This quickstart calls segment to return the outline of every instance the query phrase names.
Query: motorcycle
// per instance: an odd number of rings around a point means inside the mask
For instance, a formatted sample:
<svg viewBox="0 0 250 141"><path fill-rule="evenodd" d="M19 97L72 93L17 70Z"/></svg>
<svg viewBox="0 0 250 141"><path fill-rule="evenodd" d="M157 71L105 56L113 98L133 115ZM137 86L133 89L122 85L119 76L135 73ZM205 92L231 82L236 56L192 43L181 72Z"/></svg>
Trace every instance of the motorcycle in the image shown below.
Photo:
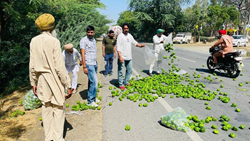
<svg viewBox="0 0 250 141"><path fill-rule="evenodd" d="M228 74L231 78L235 78L238 77L241 71L243 66L244 66L242 61L241 52L233 52L225 54L225 57L219 57L217 58L219 67L214 68L216 66L213 60L213 54L214 54L222 49L220 47L216 47L209 50L209 51L211 55L208 57L207 62L207 66L209 70L213 72L215 69L222 70L223 70L228 73Z"/></svg>

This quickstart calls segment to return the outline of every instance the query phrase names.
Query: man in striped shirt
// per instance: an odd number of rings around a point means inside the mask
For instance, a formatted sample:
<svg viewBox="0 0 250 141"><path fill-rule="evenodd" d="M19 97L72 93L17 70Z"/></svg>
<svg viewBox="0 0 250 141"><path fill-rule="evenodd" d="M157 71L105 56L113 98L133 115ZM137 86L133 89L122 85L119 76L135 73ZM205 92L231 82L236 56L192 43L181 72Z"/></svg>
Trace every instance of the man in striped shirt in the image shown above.
<svg viewBox="0 0 250 141"><path fill-rule="evenodd" d="M84 73L88 76L88 105L97 107L99 105L95 104L99 102L99 101L96 97L98 83L97 74L97 67L98 69L97 60L97 49L96 40L93 38L95 34L95 30L93 26L89 25L86 30L86 34L88 35L84 37L80 40L81 56L82 56L83 68Z"/></svg>

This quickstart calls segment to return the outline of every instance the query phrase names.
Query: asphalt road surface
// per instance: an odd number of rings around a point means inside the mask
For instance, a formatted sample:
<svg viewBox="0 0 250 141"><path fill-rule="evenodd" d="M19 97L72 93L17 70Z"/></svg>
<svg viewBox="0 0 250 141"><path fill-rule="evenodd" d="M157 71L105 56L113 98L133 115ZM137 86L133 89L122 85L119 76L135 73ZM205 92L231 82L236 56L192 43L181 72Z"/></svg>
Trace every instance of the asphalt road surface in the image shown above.
<svg viewBox="0 0 250 141"><path fill-rule="evenodd" d="M111 91L109 90L109 86L114 87L117 80L117 57L114 61L113 75L105 77L103 75L102 84L105 86L102 88L103 104L103 141L184 141L229 141L233 140L242 141L249 141L250 123L250 90L250 84L246 84L242 87L237 86L239 83L249 81L250 75L250 58L244 58L243 61L244 65L242 75L237 78L236 81L229 77L223 72L216 71L217 76L213 76L208 70L206 66L206 60L209 55L208 51L206 52L197 51L184 48L175 47L174 51L176 54L177 58L174 63L177 67L186 71L190 74L190 78L196 80L192 77L194 72L201 74L200 82L204 83L206 86L206 90L216 91L219 87L222 92L226 92L231 99L228 103L223 103L219 100L217 98L209 102L209 106L213 109L209 110L206 110L206 105L203 104L207 101L191 98L187 99L181 98L175 98L171 99L169 94L164 98L160 98L155 101L148 104L148 107L139 107L138 104L142 102L133 102L125 98L121 101L119 101L118 97L111 97ZM193 132L184 133L179 131L174 131L163 126L159 122L161 117L177 107L180 107L185 110L187 114L194 115L198 115L199 119L204 119L209 116L215 116L218 120L221 115L227 115L230 119L229 123L233 126L239 127L242 124L247 127L243 130L240 129L236 132L231 130L227 131L223 131L221 128L221 122L211 122L205 125L206 129L205 133L191 131ZM141 77L148 77L149 66L145 64L143 51L145 49L133 47L132 51L133 57L133 76L141 74ZM162 68L167 70L171 67L168 64L171 60L165 59L162 64ZM219 131L218 135L214 134L211 127L213 124L217 125ZM240 113L235 112L235 108L230 107L232 103L236 103L238 108L242 109ZM210 74L214 80L213 83L202 78ZM125 131L125 125L130 125L131 129L130 131ZM231 133L235 133L236 137L232 139L228 135ZM171 54L164 51L164 55L168 56ZM113 106L108 106L109 102L113 102ZM98 69L100 71L104 70L104 66ZM152 43L147 45L152 49ZM220 88L220 85L224 85L224 88ZM218 76L218 80L214 78ZM223 79L223 83L219 81ZM142 103L147 102L143 100Z"/></svg>

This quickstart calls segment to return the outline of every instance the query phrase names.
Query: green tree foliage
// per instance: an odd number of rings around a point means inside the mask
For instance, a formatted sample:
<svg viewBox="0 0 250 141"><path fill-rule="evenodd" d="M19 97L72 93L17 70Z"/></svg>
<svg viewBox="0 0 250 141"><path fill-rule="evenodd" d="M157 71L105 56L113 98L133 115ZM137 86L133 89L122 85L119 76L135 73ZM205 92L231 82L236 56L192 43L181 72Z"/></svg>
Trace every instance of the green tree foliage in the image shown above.
<svg viewBox="0 0 250 141"><path fill-rule="evenodd" d="M1 0L0 11L1 14L0 19L0 69L1 76L0 79L0 94L4 94L13 92L15 90L29 85L28 71L29 55L29 44L31 40L34 36L38 35L39 33L35 26L35 19L43 13L51 13L55 17L56 21L56 29L59 39L63 45L67 43L72 42L76 48L78 48L80 39L86 34L86 30L85 30L88 25L93 25L96 30L96 37L98 37L103 33L107 31L108 27L106 24L112 22L106 18L106 16L102 15L98 12L98 8L105 8L105 5L100 2L100 0Z"/></svg>
<svg viewBox="0 0 250 141"><path fill-rule="evenodd" d="M238 22L237 16L238 14L238 12L236 8L232 6L230 7L226 7L218 5L214 5L213 7L212 5L208 7L208 16L210 17L209 21L210 25L213 29L217 30L221 29L223 24L232 23L234 23L236 26Z"/></svg>
<svg viewBox="0 0 250 141"><path fill-rule="evenodd" d="M133 30L130 32L144 33L139 37L143 40L147 40L151 41L152 36L155 34L156 29L161 28L162 28L168 31L168 32L172 30L178 26L177 22L181 23L182 22L180 17L182 17L180 5L185 2L188 2L188 0L170 0L172 1L166 0L130 0L129 6L129 10L134 12L133 15L136 19L142 23L141 27L140 27L139 31L133 31ZM120 21L126 21L124 17L120 16Z"/></svg>
<svg viewBox="0 0 250 141"><path fill-rule="evenodd" d="M139 32L141 32L140 29L142 26L142 22L136 18L133 11L125 11L121 13L120 12L120 16L117 22L118 25L122 26L122 24L126 22L127 23L129 23L130 27L130 33L135 37L133 38L138 38L136 39L140 38L141 33Z"/></svg>

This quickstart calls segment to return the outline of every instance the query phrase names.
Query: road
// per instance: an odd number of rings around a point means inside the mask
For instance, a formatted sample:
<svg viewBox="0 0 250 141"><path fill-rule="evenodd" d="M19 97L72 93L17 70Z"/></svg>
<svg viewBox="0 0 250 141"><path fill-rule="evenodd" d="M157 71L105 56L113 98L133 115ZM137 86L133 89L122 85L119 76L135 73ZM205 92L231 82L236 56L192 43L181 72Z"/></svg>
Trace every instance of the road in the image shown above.
<svg viewBox="0 0 250 141"><path fill-rule="evenodd" d="M250 84L246 84L241 88L237 85L241 82L249 81L250 75L250 58L244 58L243 62L245 66L242 73L243 76L239 76L235 81L222 72L216 72L218 79L213 76L214 81L210 82L202 78L210 74L206 67L206 60L209 54L208 52L200 51L196 51L192 49L179 47L175 47L174 52L176 53L177 59L174 63L176 66L186 71L190 74L190 78L196 80L192 77L194 72L201 74L200 81L206 85L206 90L216 91L222 84L225 88L220 88L222 92L226 92L231 99L228 104L223 103L219 100L217 98L209 102L209 106L213 109L209 110L206 110L206 105L204 105L205 101L191 98L187 99L179 98L170 98L170 94L164 98L160 98L153 102L149 103L149 107L140 107L137 105L141 102L133 102L125 98L123 101L119 101L118 97L111 97L111 93L108 86L114 86L117 81L117 59L114 60L114 72L112 76L102 77L102 82L104 86L102 89L103 103L103 141L161 141L165 140L178 141L228 141L232 140L245 141L249 140L250 114L249 92ZM200 133L193 132L185 133L169 129L159 124L160 117L166 114L177 107L180 107L185 110L187 114L194 115L198 115L199 119L204 119L209 116L215 116L218 120L221 115L227 115L230 119L230 124L234 126L238 127L242 124L246 126L246 129L242 130L240 128L237 132L231 131L223 131L221 128L221 122L211 122L205 125L206 129L205 133ZM149 68L145 63L143 53L143 49L139 48L133 47L132 51L133 55L133 76L141 74L141 77L148 77L147 73ZM162 68L166 70L170 68L168 65L170 59L165 59L162 64ZM213 129L210 127L214 124L217 126L220 133L217 135L213 134ZM230 107L232 103L236 103L238 108L242 109L240 113L234 112L235 108ZM125 125L131 125L131 131L125 131ZM231 132L236 134L236 137L233 139L228 136ZM113 106L108 106L109 101L113 103ZM152 49L152 43L147 45ZM164 55L169 56L169 53L165 52ZM103 68L99 68L99 70L104 70L104 65ZM221 83L220 80L224 80Z"/></svg>

